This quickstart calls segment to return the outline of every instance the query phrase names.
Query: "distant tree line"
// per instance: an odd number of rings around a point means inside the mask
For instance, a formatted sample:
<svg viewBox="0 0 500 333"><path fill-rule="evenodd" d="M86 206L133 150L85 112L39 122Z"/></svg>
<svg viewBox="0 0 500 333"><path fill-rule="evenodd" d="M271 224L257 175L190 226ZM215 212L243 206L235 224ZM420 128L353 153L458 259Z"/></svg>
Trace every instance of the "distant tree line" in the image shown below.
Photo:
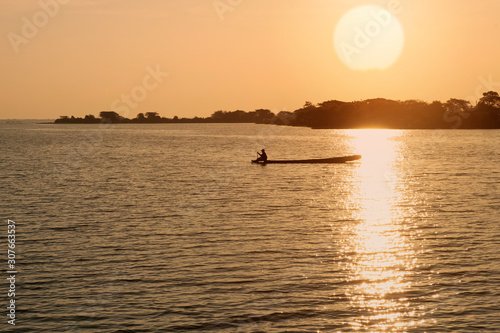
<svg viewBox="0 0 500 333"><path fill-rule="evenodd" d="M437 101L429 103L417 100L398 101L381 98L350 102L346 102L335 100L326 101L315 105L307 101L303 107L292 112L288 111L282 111L276 114L267 109L260 109L249 112L240 110L232 111L216 111L209 117L180 118L176 116L172 118L161 117L157 112L140 113L133 119L126 118L113 111L101 111L98 118L90 114L82 118L63 116L56 120L55 123L78 123L83 124L96 123L242 123L273 124L295 126L305 126L318 129L380 128L399 129L479 128L489 129L500 129L500 95L496 92L490 91L485 93L474 107L469 101L458 99L450 99L445 103Z"/></svg>

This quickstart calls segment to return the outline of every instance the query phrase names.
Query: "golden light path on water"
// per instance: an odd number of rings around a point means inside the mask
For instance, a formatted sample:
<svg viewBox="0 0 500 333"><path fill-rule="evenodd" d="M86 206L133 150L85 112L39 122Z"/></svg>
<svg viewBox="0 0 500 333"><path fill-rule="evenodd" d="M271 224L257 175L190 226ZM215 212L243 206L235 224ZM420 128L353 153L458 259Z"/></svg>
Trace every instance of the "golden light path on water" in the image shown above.
<svg viewBox="0 0 500 333"><path fill-rule="evenodd" d="M412 216L411 199L405 180L406 174L401 164L404 148L400 139L404 132L393 130L354 130L349 132L352 137L353 151L362 155L362 161L354 172L352 188L352 194L347 200L351 201L350 206L355 207L353 218L355 223L347 223L342 231L345 237L342 245L343 253L346 257L344 269L351 286L347 293L351 305L357 314L349 323L353 330L361 330L402 332L415 325L413 309L409 306L409 300L405 295L411 286L410 277L416 264L416 254L406 222Z"/></svg>

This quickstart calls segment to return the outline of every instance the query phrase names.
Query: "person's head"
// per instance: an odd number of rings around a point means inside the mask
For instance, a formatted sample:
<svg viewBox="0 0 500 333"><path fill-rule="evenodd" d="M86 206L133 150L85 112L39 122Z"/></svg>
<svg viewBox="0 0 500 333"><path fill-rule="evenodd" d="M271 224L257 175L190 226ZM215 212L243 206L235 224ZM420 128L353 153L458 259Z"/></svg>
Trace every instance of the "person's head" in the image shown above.
<svg viewBox="0 0 500 333"><path fill-rule="evenodd" d="M265 149L262 149L262 152L265 152Z"/></svg>

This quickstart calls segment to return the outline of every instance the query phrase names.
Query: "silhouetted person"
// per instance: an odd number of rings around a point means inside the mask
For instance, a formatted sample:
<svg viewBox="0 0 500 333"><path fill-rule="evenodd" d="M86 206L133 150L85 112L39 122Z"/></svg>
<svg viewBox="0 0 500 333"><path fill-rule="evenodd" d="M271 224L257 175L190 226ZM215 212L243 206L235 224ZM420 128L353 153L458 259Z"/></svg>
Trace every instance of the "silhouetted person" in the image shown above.
<svg viewBox="0 0 500 333"><path fill-rule="evenodd" d="M266 162L267 160L267 155L264 149L263 150L262 148L261 153L256 152L259 156L256 161L261 161Z"/></svg>

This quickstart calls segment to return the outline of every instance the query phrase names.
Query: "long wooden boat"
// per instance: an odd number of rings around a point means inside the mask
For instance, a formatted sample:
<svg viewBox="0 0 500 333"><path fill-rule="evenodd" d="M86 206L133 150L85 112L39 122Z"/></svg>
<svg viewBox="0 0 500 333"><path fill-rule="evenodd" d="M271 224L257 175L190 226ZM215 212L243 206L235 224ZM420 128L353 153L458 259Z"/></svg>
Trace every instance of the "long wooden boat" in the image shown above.
<svg viewBox="0 0 500 333"><path fill-rule="evenodd" d="M353 161L361 159L361 155L350 155L352 156L335 157L331 158L317 159L293 160L267 160L266 162L254 160L250 161L253 163L264 164L300 164L311 163L309 164L318 163L322 163L326 164L331 163L344 163L349 161Z"/></svg>

